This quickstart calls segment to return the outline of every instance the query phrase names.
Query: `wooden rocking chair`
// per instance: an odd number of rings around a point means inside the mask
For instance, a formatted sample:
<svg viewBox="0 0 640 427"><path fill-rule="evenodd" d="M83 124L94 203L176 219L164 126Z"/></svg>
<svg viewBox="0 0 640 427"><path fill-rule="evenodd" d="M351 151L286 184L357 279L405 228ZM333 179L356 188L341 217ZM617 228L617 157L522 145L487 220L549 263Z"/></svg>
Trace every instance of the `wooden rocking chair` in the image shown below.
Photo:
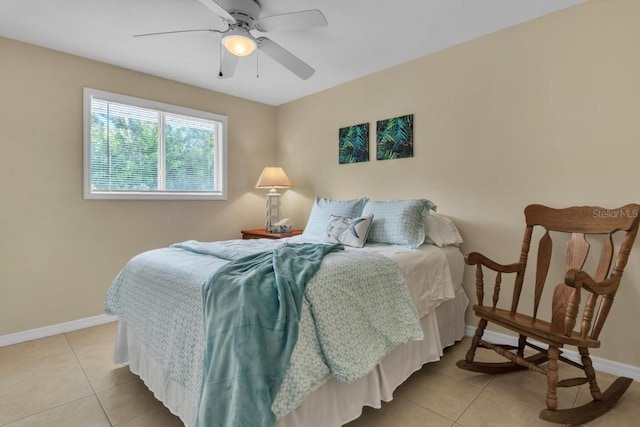
<svg viewBox="0 0 640 427"><path fill-rule="evenodd" d="M563 209L555 209L539 205L531 205L525 208L526 228L519 262L507 265L499 264L478 253L468 254L466 261L468 265L476 265L476 287L478 303L472 307L480 320L465 359L457 362L458 367L471 371L492 374L511 372L527 368L547 376L546 408L540 412L540 418L550 422L570 424L585 423L607 412L625 392L632 382L630 378L620 377L603 393L599 388L588 349L600 347L599 336L612 305L639 226L640 204L632 204L611 210L598 207L574 207ZM553 294L551 322L536 318L551 258L552 246L550 231L570 234L566 251L566 274L563 282L557 285ZM542 226L545 230L539 244L532 316L517 312L523 284L529 249L534 226ZM577 408L559 409L556 388L578 386L588 383L593 400L589 403ZM482 339L488 321L507 328L519 334L518 346L492 344ZM604 235L604 242L595 275L591 276L582 270L590 248L584 234ZM497 308L503 274L516 273L510 310ZM483 266L496 272L496 277L491 306L484 306ZM492 349L510 361L502 363L487 363L474 361L477 347ZM585 377L558 380L558 360L584 370ZM612 236L617 230L626 232L618 251L614 268L609 275L614 252ZM582 364L563 357L560 350L566 345L577 346ZM574 331L580 308L581 295L584 290L588 296L582 314L579 331ZM538 352L525 358L524 353L525 345ZM529 339L546 344L549 348L527 341ZM538 366L548 360L547 369Z"/></svg>

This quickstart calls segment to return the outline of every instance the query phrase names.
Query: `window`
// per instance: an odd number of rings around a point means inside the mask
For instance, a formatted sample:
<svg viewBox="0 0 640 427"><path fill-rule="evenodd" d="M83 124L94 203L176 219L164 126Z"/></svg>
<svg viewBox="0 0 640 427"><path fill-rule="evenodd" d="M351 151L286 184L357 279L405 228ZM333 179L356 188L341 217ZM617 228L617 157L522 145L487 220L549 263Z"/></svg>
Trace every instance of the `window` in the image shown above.
<svg viewBox="0 0 640 427"><path fill-rule="evenodd" d="M226 200L226 147L227 117L220 115L122 95L84 88L84 199L217 199Z"/></svg>

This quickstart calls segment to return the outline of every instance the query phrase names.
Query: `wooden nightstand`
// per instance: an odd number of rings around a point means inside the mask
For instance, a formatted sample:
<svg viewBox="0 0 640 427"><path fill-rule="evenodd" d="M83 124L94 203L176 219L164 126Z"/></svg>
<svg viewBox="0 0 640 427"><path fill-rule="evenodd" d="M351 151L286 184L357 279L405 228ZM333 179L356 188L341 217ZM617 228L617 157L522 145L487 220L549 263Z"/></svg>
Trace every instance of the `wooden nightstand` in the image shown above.
<svg viewBox="0 0 640 427"><path fill-rule="evenodd" d="M258 239L262 238L273 239L278 239L300 235L304 230L293 230L288 233L272 233L267 231L263 229L252 229L250 230L242 230L242 239Z"/></svg>

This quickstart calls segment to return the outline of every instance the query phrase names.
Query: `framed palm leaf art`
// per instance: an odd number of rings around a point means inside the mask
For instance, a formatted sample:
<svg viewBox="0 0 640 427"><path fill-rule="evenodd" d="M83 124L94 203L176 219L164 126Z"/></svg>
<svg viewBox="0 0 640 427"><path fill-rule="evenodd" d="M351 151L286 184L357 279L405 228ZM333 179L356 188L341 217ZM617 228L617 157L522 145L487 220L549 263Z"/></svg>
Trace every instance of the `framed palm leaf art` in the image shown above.
<svg viewBox="0 0 640 427"><path fill-rule="evenodd" d="M345 164L363 162L369 161L369 123L364 123L339 129L339 164Z"/></svg>
<svg viewBox="0 0 640 427"><path fill-rule="evenodd" d="M400 158L413 157L413 114L377 121L376 128L376 156L377 160L383 160Z"/></svg>

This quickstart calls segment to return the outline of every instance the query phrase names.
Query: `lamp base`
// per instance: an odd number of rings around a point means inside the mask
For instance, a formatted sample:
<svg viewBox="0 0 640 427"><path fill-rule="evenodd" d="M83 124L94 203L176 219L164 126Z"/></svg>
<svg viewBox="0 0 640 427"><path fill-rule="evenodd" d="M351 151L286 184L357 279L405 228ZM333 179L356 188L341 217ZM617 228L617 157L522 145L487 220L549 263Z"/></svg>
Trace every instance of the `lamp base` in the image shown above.
<svg viewBox="0 0 640 427"><path fill-rule="evenodd" d="M272 188L267 194L266 203L266 209L265 230L272 231L274 224L280 220L280 194L276 190Z"/></svg>

